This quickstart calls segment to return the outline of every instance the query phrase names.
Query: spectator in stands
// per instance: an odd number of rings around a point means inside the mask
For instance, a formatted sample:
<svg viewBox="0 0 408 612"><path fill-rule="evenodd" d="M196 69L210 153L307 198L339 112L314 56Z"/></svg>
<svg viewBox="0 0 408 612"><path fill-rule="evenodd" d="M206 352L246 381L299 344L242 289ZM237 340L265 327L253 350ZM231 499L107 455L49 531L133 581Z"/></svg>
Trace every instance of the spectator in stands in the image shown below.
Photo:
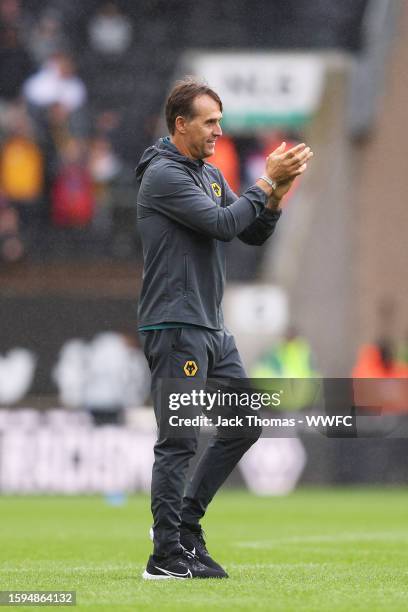
<svg viewBox="0 0 408 612"><path fill-rule="evenodd" d="M56 52L42 66L37 73L30 77L25 83L23 87L23 93L29 104L38 109L43 109L55 104L60 104L70 113L75 111L84 106L87 98L86 88L83 82L77 74L75 64L71 56L62 52Z"/></svg>
<svg viewBox="0 0 408 612"><path fill-rule="evenodd" d="M396 352L393 339L396 335L397 304L394 297L386 295L380 299L376 305L377 325L377 336L379 340L370 344L363 345L359 350L356 362L352 370L352 378L395 378L408 376L408 368L403 359L399 359L400 355L396 356Z"/></svg>
<svg viewBox="0 0 408 612"><path fill-rule="evenodd" d="M408 384L408 364L398 361L394 355L393 344L388 336L375 343L362 346L359 352L356 363L352 371L354 399L355 404L362 410L366 410L377 415L383 413L407 413L408 409L407 400Z"/></svg>
<svg viewBox="0 0 408 612"><path fill-rule="evenodd" d="M7 116L9 131L2 143L0 173L0 183L5 196L12 202L25 202L29 204L37 200L41 196L43 184L43 160L41 150L35 141L35 130L23 104L19 105L9 109Z"/></svg>
<svg viewBox="0 0 408 612"><path fill-rule="evenodd" d="M375 343L364 345L360 348L356 363L353 368L352 373L352 378L401 378L408 377L408 365L400 361L396 360L391 340L388 338L384 338Z"/></svg>
<svg viewBox="0 0 408 612"><path fill-rule="evenodd" d="M0 186L4 196L12 207L16 210L22 225L22 231L31 235L38 223L40 215L44 184L44 160L42 151L36 141L32 123L23 104L21 104L8 110L8 119L9 131L2 144L0 160Z"/></svg>
<svg viewBox="0 0 408 612"><path fill-rule="evenodd" d="M101 6L99 10L90 20L88 30L90 47L95 51L102 54L112 56L119 56L124 54L129 48L132 42L132 24L129 18L125 14L121 13L118 7L112 2L107 2Z"/></svg>
<svg viewBox="0 0 408 612"><path fill-rule="evenodd" d="M108 233L112 231L114 205L114 189L115 185L120 179L123 166L120 160L115 153L109 140L102 137L96 137L91 141L89 155L89 169L93 183L96 207L94 221L94 227L99 235Z"/></svg>
<svg viewBox="0 0 408 612"><path fill-rule="evenodd" d="M0 21L1 27L6 29L11 28L17 29L20 37L25 40L26 35L30 28L30 24L28 18L23 12L20 0L0 0Z"/></svg>
<svg viewBox="0 0 408 612"><path fill-rule="evenodd" d="M75 228L83 228L89 225L93 219L94 209L94 197L91 177L87 165L87 151L85 143L79 139L71 138L65 145L62 151L62 162L51 191L51 220L56 227Z"/></svg>
<svg viewBox="0 0 408 612"><path fill-rule="evenodd" d="M301 409L311 406L315 397L315 386L313 382L309 383L307 380L303 383L300 379L311 379L319 378L320 374L315 367L312 350L308 341L297 332L296 328L290 327L282 340L276 343L269 349L256 361L251 370L251 378L258 379L271 379L284 378L297 379L296 384L291 389L290 397L286 396L284 400L284 408L289 409ZM264 391L267 387L268 383L260 382L260 386Z"/></svg>
<svg viewBox="0 0 408 612"><path fill-rule="evenodd" d="M113 331L97 334L88 347L86 381L84 391L84 405L91 414L94 420L98 424L123 422L125 408L143 404L149 392L148 388L149 374L146 362L140 349L129 342L129 338Z"/></svg>
<svg viewBox="0 0 408 612"><path fill-rule="evenodd" d="M132 336L114 332L104 332L96 335L92 341L87 344L80 340L71 340L65 344L60 353L58 362L53 373L63 403L88 410L96 424L119 423L123 421L125 408L142 405L149 393L150 376L144 355Z"/></svg>
<svg viewBox="0 0 408 612"><path fill-rule="evenodd" d="M232 138L224 134L223 136L218 139L215 152L207 161L220 169L232 190L236 193L240 193L240 180L239 159L235 144ZM261 172L262 175L263 168Z"/></svg>
<svg viewBox="0 0 408 612"><path fill-rule="evenodd" d="M92 225L92 233L94 238L102 243L105 252L107 247L114 256L125 258L132 255L136 246L134 229L137 224L134 205L134 187L133 170L116 153L110 139L106 136L97 134L90 142L89 159L89 170L92 178L95 198L95 212Z"/></svg>
<svg viewBox="0 0 408 612"><path fill-rule="evenodd" d="M11 102L18 98L23 83L34 70L34 66L28 53L21 42L19 32L17 28L13 26L0 26L0 98L2 101Z"/></svg>
<svg viewBox="0 0 408 612"><path fill-rule="evenodd" d="M311 378L320 376L314 366L314 360L311 347L308 341L298 333L294 327L290 327L282 340L276 343L263 354L253 367L251 375L255 378L272 378L276 377L289 378Z"/></svg>
<svg viewBox="0 0 408 612"><path fill-rule="evenodd" d="M51 178L55 177L60 167L64 149L72 138L76 138L83 141L89 136L89 125L87 113L82 108L71 113L62 103L55 103L48 107L45 114L39 120L39 124L42 128L44 150L46 155L48 172Z"/></svg>
<svg viewBox="0 0 408 612"><path fill-rule="evenodd" d="M96 185L100 186L104 186L110 183L117 178L123 165L113 150L111 143L107 138L97 137L92 140L90 147L89 166L91 174Z"/></svg>
<svg viewBox="0 0 408 612"><path fill-rule="evenodd" d="M67 49L69 45L66 37L63 31L61 18L58 12L48 8L41 16L36 24L32 28L28 41L28 47L33 58L38 66L43 64L62 49Z"/></svg>
<svg viewBox="0 0 408 612"><path fill-rule="evenodd" d="M94 125L96 136L101 138L108 139L116 152L123 138L124 131L123 116L121 112L117 108L116 110L110 109L105 109L95 116Z"/></svg>
<svg viewBox="0 0 408 612"><path fill-rule="evenodd" d="M47 137L52 141L52 145L55 149L57 154L62 150L67 142L72 138L76 138L83 139L87 137L89 133L89 126L87 114L80 110L71 112L62 103L58 102L48 106L45 118L45 129L47 133Z"/></svg>

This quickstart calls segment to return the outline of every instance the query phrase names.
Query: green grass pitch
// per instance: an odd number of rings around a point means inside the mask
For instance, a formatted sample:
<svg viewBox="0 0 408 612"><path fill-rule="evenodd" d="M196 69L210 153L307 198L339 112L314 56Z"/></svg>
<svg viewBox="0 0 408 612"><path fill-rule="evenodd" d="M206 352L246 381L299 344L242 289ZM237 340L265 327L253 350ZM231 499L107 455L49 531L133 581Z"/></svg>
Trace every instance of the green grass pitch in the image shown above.
<svg viewBox="0 0 408 612"><path fill-rule="evenodd" d="M408 490L391 489L302 489L287 497L256 497L244 492L224 491L214 500L204 524L210 551L230 572L230 580L145 582L140 578L151 547L148 537L150 517L148 496L133 496L121 507L110 507L102 497L0 497L0 590L77 590L78 610L135 611L229 610L336 611L381 611L408 610ZM18 607L27 611L34 607Z"/></svg>

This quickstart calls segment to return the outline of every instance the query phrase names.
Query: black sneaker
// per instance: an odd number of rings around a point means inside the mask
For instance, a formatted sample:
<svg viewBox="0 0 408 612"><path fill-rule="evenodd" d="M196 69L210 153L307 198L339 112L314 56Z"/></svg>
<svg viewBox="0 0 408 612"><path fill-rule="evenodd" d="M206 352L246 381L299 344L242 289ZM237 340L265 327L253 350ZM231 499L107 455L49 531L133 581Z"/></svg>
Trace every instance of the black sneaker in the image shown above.
<svg viewBox="0 0 408 612"><path fill-rule="evenodd" d="M203 564L212 569L216 570L221 573L223 577L228 577L228 575L225 571L210 555L206 547L206 543L204 537L204 533L201 527L197 529L182 527L180 529L180 543L185 549L195 555L196 558Z"/></svg>
<svg viewBox="0 0 408 612"><path fill-rule="evenodd" d="M152 554L149 558L146 569L142 575L143 579L148 580L175 579L184 579L199 578L203 579L214 578L223 578L225 573L206 566L199 562L197 558L184 549L179 555L173 556L160 562L155 561Z"/></svg>

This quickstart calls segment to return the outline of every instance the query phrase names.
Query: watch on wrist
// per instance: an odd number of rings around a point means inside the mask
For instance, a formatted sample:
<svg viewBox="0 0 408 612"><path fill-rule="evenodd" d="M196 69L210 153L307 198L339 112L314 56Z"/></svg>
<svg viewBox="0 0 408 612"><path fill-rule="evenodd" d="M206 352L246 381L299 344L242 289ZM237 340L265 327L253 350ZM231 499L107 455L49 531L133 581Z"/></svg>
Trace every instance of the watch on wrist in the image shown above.
<svg viewBox="0 0 408 612"><path fill-rule="evenodd" d="M273 190L275 190L277 186L277 182L271 179L267 176L265 175L263 175L259 177L260 179L265 181Z"/></svg>

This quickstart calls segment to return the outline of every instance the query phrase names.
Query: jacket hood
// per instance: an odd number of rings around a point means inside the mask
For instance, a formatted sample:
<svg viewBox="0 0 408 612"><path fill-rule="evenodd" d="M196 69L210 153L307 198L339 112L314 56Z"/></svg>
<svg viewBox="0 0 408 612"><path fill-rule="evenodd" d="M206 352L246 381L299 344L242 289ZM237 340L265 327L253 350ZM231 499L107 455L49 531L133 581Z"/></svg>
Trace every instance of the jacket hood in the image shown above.
<svg viewBox="0 0 408 612"><path fill-rule="evenodd" d="M135 170L137 182L141 182L144 172L152 161L154 159L159 156L167 158L189 166L195 169L199 168L205 163L201 160L194 160L182 155L174 144L171 142L169 136L158 139L155 144L147 148L142 155L138 164Z"/></svg>

